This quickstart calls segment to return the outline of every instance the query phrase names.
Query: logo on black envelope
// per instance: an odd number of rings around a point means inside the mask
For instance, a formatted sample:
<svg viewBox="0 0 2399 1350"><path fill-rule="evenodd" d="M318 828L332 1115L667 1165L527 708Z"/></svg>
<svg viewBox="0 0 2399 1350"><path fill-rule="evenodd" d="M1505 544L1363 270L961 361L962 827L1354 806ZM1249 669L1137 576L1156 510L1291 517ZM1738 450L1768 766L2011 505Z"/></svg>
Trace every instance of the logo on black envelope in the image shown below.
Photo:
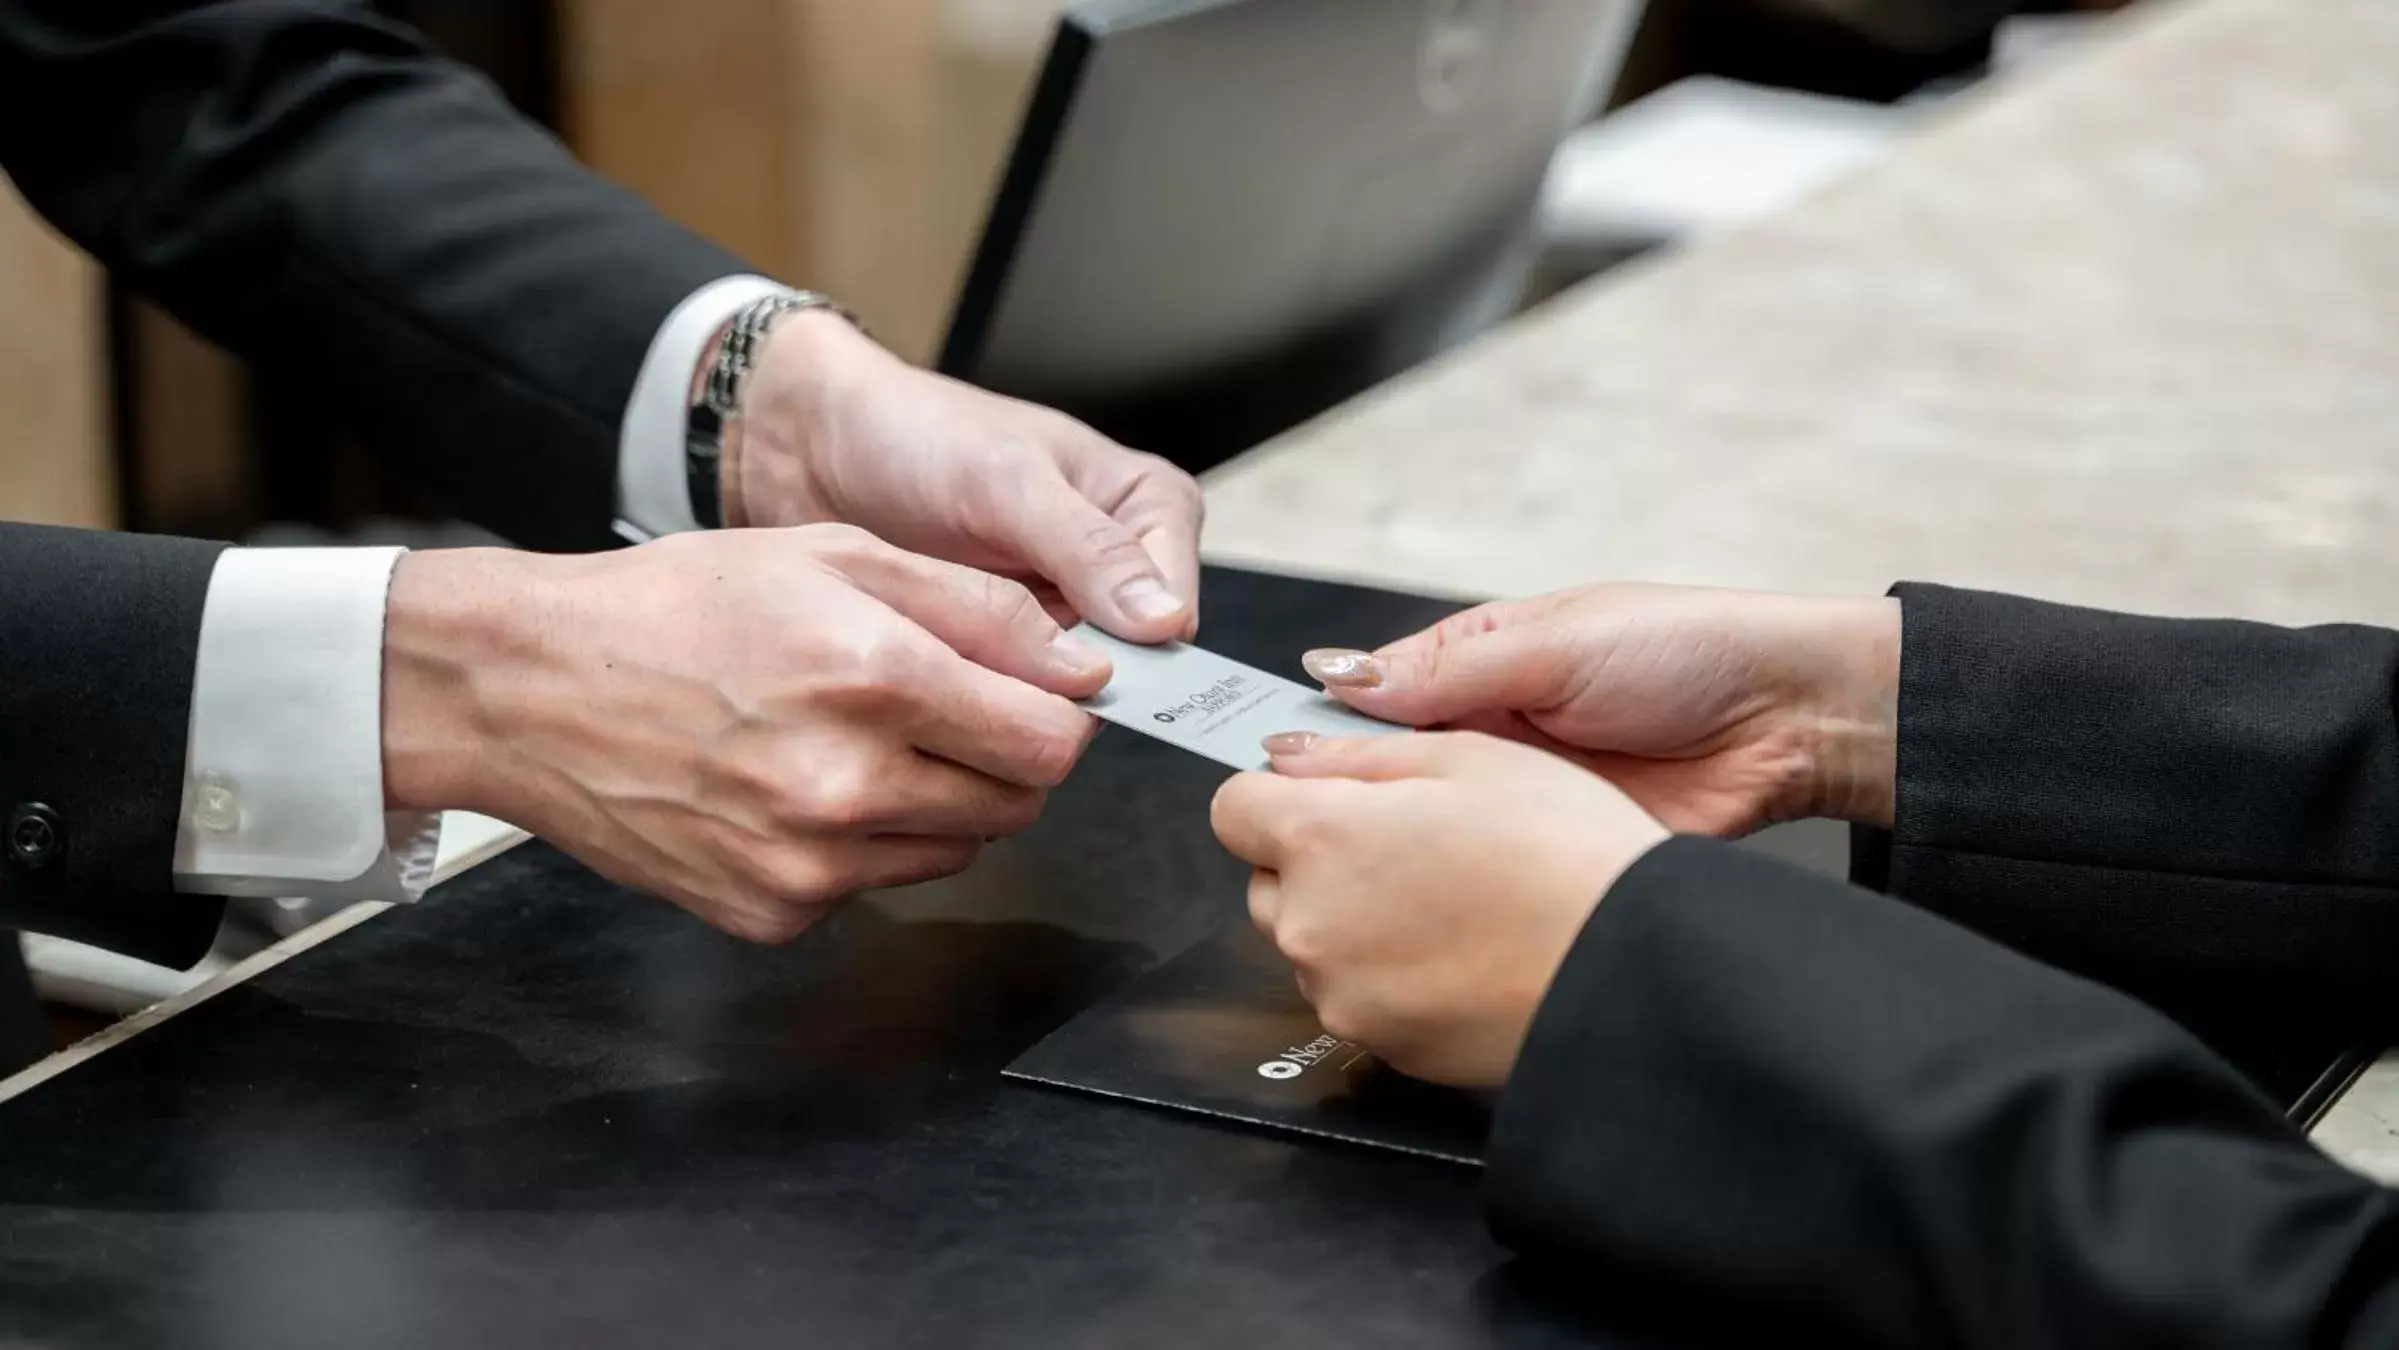
<svg viewBox="0 0 2399 1350"><path fill-rule="evenodd" d="M1275 1057L1258 1065L1257 1072L1261 1077L1271 1080L1286 1081L1296 1078L1349 1043L1326 1033L1302 1045L1287 1048Z"/></svg>
<svg viewBox="0 0 2399 1350"><path fill-rule="evenodd" d="M1153 721L1170 725L1187 718L1209 716L1232 706L1244 696L1251 681L1245 675L1233 674L1227 676L1182 702L1153 713Z"/></svg>

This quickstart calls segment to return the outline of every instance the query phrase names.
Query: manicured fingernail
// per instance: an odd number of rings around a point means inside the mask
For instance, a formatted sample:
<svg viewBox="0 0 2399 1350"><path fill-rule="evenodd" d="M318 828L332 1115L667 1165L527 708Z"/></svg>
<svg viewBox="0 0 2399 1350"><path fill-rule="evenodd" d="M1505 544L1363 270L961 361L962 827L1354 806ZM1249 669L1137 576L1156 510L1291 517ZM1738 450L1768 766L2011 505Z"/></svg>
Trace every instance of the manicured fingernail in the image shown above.
<svg viewBox="0 0 2399 1350"><path fill-rule="evenodd" d="M1072 676L1095 674L1106 667L1107 661L1100 653L1066 633L1061 631L1048 645L1048 653L1052 662L1062 673Z"/></svg>
<svg viewBox="0 0 2399 1350"><path fill-rule="evenodd" d="M1304 732L1283 732L1270 735L1263 739L1263 747L1269 755L1277 758L1304 754L1313 748L1321 738L1316 733Z"/></svg>
<svg viewBox="0 0 2399 1350"><path fill-rule="evenodd" d="M1372 689L1382 685L1385 677L1384 667L1376 657L1366 652L1349 649L1320 649L1307 652L1303 657L1303 666L1309 675L1325 685L1353 689Z"/></svg>
<svg viewBox="0 0 2399 1350"><path fill-rule="evenodd" d="M1144 621L1161 620L1182 613L1186 607L1161 581L1144 577L1127 583L1116 591L1116 598L1133 618Z"/></svg>

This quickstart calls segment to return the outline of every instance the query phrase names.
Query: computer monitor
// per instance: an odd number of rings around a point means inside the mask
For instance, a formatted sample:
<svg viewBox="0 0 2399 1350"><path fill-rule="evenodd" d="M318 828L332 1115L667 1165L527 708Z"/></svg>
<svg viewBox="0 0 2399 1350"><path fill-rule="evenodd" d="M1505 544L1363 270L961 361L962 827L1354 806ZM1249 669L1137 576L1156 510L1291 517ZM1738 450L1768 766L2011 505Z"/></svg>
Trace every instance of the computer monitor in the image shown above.
<svg viewBox="0 0 2399 1350"><path fill-rule="evenodd" d="M1511 312L1534 256L1533 218L1546 168L1560 139L1595 110L1619 68L1643 0L1089 0L1063 16L954 316L940 368L984 387L1066 409L1122 441L1199 470L1221 461L1433 355Z"/></svg>

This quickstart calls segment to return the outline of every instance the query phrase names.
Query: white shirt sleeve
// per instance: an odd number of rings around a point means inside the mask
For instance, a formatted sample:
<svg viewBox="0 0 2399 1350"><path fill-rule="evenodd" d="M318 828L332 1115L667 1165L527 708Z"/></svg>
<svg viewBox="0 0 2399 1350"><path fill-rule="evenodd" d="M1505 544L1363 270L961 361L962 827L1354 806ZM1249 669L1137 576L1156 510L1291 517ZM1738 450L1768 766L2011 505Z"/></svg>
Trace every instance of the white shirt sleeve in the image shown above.
<svg viewBox="0 0 2399 1350"><path fill-rule="evenodd" d="M383 632L390 576L402 549L230 549L219 557L207 594L200 633L174 867L176 889L194 894L414 901L429 882L439 835L439 814L385 812L381 738Z"/></svg>
<svg viewBox="0 0 2399 1350"><path fill-rule="evenodd" d="M685 437L691 388L710 338L748 304L790 289L765 278L745 275L713 281L685 299L669 316L652 341L629 399L620 432L618 534L636 543L665 534L695 530L699 525L691 506L685 459Z"/></svg>

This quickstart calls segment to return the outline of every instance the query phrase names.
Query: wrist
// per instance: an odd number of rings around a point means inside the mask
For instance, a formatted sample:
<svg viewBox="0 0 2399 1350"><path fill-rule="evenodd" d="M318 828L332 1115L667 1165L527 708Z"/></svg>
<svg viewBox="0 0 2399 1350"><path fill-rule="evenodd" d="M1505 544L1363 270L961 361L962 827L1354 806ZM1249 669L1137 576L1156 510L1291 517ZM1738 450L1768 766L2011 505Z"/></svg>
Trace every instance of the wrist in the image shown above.
<svg viewBox="0 0 2399 1350"><path fill-rule="evenodd" d="M1823 654L1812 681L1803 720L1809 731L1811 780L1803 816L1834 819L1889 829L1894 816L1902 614L1897 598L1878 598L1811 602L1821 607L1806 617L1814 647Z"/></svg>
<svg viewBox="0 0 2399 1350"><path fill-rule="evenodd" d="M783 314L767 335L755 369L729 426L720 486L730 514L756 526L788 526L841 518L828 496L825 465L836 460L846 390L897 359L840 312L819 308Z"/></svg>
<svg viewBox="0 0 2399 1350"><path fill-rule="evenodd" d="M495 749L504 743L486 695L495 675L521 656L526 647L525 620L543 559L503 548L422 551L402 557L393 572L386 612L382 698L382 738L386 801L393 810L465 809L505 816L505 808L494 788Z"/></svg>

